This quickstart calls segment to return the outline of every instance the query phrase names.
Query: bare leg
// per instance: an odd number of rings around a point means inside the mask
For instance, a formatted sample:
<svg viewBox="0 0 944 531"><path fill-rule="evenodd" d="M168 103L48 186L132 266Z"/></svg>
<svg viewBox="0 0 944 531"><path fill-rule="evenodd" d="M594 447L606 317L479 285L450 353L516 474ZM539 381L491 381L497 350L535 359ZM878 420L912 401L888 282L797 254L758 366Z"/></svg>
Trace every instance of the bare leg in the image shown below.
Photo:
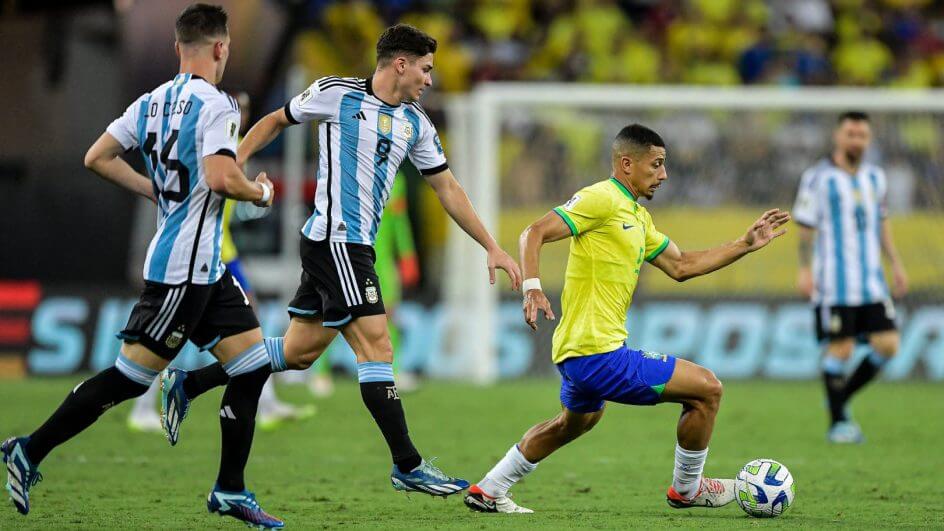
<svg viewBox="0 0 944 531"><path fill-rule="evenodd" d="M483 493L487 496L517 509L516 505L506 500L507 491L525 476L534 470L539 462L560 448L592 429L602 417L604 409L589 413L579 413L563 408L561 413L553 418L535 425L526 432L520 442L510 448L506 454L469 493L473 495ZM486 506L479 505L474 498L467 498L466 504L474 509L481 510ZM500 512L531 512L528 510L512 510Z"/></svg>
<svg viewBox="0 0 944 531"><path fill-rule="evenodd" d="M603 416L604 409L590 413L577 413L562 407L562 412L555 417L534 426L525 433L518 445L523 456L531 463L537 463L553 453L553 452L591 430Z"/></svg>
<svg viewBox="0 0 944 531"><path fill-rule="evenodd" d="M675 466L672 486L667 494L668 503L675 508L689 507L697 505L712 507L722 506L733 501L733 480L703 480L702 474L708 451L708 446L712 433L722 394L722 384L710 370L685 360L678 359L671 379L667 382L662 395L662 401L681 403L682 411L677 427L677 443L675 451Z"/></svg>
<svg viewBox="0 0 944 531"><path fill-rule="evenodd" d="M712 433L722 394L722 384L710 370L685 360L678 359L672 378L666 384L661 401L680 403L684 407L677 426L678 445L687 450L703 450L707 447Z"/></svg>
<svg viewBox="0 0 944 531"><path fill-rule="evenodd" d="M286 362L289 369L295 369L304 370L311 366L323 353L338 334L337 330L323 326L321 318L305 319L293 316L284 337L284 353Z"/></svg>

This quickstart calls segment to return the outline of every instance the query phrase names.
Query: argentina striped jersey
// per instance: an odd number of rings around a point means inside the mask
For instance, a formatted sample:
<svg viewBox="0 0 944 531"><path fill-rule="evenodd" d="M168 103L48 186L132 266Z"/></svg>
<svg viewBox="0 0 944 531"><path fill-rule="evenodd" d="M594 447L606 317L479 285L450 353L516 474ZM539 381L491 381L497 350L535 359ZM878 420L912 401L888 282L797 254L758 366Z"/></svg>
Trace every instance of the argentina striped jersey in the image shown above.
<svg viewBox="0 0 944 531"><path fill-rule="evenodd" d="M284 108L287 118L294 123L318 121L319 155L314 211L301 230L302 234L311 240L353 243L370 245L374 242L384 206L388 198L399 166L407 156L424 175L431 175L447 169L446 159L435 128L418 103L405 102L397 105L387 104L374 95L370 79L327 77L318 80L299 95L289 101Z"/></svg>
<svg viewBox="0 0 944 531"><path fill-rule="evenodd" d="M218 154L235 157L240 117L237 103L234 99L200 77L184 73L142 96L128 107L124 114L109 125L107 131L127 150L138 148L143 156L158 203L157 230L149 245L144 265L144 279L162 284L213 284L223 275L224 267L220 259L224 197L210 189L204 175L204 157Z"/></svg>
<svg viewBox="0 0 944 531"><path fill-rule="evenodd" d="M816 230L813 258L814 291L813 303L825 306L858 306L888 300L889 294L882 269L880 238L882 221L887 215L886 203L887 183L883 170L876 165L863 162L855 175L850 175L828 159L824 159L806 171L802 176L795 206L792 214L795 221Z"/></svg>

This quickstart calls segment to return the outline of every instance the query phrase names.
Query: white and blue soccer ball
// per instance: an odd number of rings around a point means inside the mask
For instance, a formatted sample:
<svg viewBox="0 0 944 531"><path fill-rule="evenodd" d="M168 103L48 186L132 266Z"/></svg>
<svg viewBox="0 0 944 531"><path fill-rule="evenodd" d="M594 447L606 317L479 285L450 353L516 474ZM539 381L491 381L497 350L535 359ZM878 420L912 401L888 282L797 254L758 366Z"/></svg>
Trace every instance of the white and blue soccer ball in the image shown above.
<svg viewBox="0 0 944 531"><path fill-rule="evenodd" d="M736 500L741 509L752 517L763 518L777 517L782 514L795 502L795 486L794 479L788 469L779 462L769 459L755 459L745 465L738 473L735 480Z"/></svg>

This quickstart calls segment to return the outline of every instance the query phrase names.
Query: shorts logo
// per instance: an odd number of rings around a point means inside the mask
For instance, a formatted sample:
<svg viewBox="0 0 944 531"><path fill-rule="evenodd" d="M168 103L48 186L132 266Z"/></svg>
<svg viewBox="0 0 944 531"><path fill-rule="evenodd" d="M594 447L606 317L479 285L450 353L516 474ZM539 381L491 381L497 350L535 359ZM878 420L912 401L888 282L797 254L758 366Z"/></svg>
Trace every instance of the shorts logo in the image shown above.
<svg viewBox="0 0 944 531"><path fill-rule="evenodd" d="M837 333L841 331L842 325L842 320L839 314L832 314L829 323L829 331L833 333Z"/></svg>
<svg viewBox="0 0 944 531"><path fill-rule="evenodd" d="M376 287L372 285L372 281L368 279L366 288L364 293L367 300L370 304L374 304L378 302L379 298L378 293Z"/></svg>
<svg viewBox="0 0 944 531"><path fill-rule="evenodd" d="M886 318L890 320L894 320L896 316L896 312L895 310L894 303L890 300L885 299L883 302L884 309Z"/></svg>
<svg viewBox="0 0 944 531"><path fill-rule="evenodd" d="M165 343L167 347L172 349L176 348L180 345L183 340L184 336L185 326L181 325L178 329L174 331L166 338Z"/></svg>
<svg viewBox="0 0 944 531"><path fill-rule="evenodd" d="M667 356L663 354L656 352L646 351L642 351L642 355L647 358L651 359L660 360L666 363L667 359Z"/></svg>

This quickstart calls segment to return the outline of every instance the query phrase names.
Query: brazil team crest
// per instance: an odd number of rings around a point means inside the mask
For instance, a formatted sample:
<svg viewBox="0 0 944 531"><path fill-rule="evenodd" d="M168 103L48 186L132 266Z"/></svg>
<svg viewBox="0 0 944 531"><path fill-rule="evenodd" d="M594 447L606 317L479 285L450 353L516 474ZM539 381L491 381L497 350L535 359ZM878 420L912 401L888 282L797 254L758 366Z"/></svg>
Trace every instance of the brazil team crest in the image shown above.
<svg viewBox="0 0 944 531"><path fill-rule="evenodd" d="M392 117L386 114L380 113L378 116L378 128L381 133L385 135L389 135L392 131Z"/></svg>

